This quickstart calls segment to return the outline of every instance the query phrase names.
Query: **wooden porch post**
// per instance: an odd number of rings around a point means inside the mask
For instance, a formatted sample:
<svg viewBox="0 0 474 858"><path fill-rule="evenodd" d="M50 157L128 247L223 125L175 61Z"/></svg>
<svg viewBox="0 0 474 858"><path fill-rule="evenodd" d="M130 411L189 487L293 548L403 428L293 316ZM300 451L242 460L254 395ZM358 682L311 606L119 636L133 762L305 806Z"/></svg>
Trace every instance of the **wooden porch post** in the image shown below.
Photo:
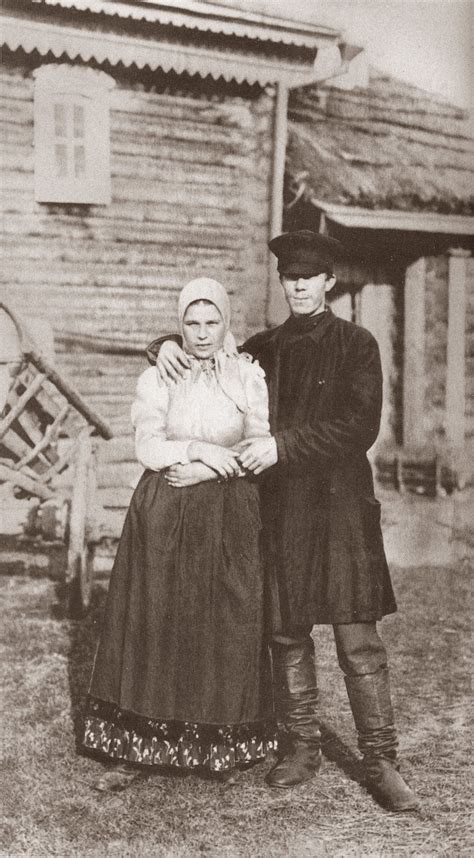
<svg viewBox="0 0 474 858"><path fill-rule="evenodd" d="M270 228L270 238L274 237L282 232L283 216L283 198L287 134L288 88L286 84L279 82L276 87L274 127L273 165ZM271 254L268 293L267 321L270 326L276 326L286 319L288 315L288 309L276 270L275 259Z"/></svg>
<svg viewBox="0 0 474 858"><path fill-rule="evenodd" d="M425 369L425 295L426 261L423 257L407 267L405 279L404 338L403 404L403 446L422 446L425 440L424 425Z"/></svg>
<svg viewBox="0 0 474 858"><path fill-rule="evenodd" d="M448 295L447 367L446 374L445 429L447 442L455 448L460 448L464 445L465 435L465 331L467 258L471 255L468 250L452 248L449 253Z"/></svg>
<svg viewBox="0 0 474 858"><path fill-rule="evenodd" d="M383 404L380 429L378 442L393 442L393 432L391 426L391 420L393 407L392 398L393 348L392 336L394 321L394 308L393 289L391 285L380 283L369 283L363 286L360 295L360 324L368 329L375 337L379 347L383 376Z"/></svg>
<svg viewBox="0 0 474 858"><path fill-rule="evenodd" d="M328 303L329 303L332 311L339 317L352 322L352 300L351 293L348 291L342 293L335 298L331 298L331 292L329 295Z"/></svg>

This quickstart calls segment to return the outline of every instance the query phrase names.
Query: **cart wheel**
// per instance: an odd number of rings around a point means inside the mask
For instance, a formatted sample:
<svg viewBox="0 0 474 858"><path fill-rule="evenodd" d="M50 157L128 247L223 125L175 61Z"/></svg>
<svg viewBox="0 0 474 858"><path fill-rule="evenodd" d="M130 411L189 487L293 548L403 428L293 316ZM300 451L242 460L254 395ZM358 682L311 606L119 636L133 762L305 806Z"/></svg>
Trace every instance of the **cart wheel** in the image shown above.
<svg viewBox="0 0 474 858"><path fill-rule="evenodd" d="M84 433L81 438L75 469L70 511L68 556L66 578L66 582L68 586L68 608L71 616L79 616L86 612L90 605L93 579L93 548L88 539L88 513L92 506L95 490L95 480L94 461L91 440L89 434Z"/></svg>

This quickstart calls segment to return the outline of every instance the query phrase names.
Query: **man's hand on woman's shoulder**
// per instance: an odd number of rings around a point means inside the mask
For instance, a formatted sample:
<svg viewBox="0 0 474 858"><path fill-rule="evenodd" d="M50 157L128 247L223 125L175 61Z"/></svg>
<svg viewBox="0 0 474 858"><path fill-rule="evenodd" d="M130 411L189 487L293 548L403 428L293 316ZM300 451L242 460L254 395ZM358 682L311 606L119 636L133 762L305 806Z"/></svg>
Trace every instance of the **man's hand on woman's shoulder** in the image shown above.
<svg viewBox="0 0 474 858"><path fill-rule="evenodd" d="M166 340L161 346L156 358L156 366L159 384L169 385L171 383L176 382L185 377L190 367L190 362L186 354L177 342L173 340Z"/></svg>

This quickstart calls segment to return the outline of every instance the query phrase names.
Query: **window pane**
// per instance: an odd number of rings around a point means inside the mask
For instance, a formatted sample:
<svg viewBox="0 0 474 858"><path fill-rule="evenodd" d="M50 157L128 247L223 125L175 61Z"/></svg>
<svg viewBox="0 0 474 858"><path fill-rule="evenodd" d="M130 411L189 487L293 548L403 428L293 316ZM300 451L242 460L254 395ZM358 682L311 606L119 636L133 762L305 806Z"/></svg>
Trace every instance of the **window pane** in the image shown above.
<svg viewBox="0 0 474 858"><path fill-rule="evenodd" d="M75 104L73 108L73 136L76 138L84 138L84 108L80 105Z"/></svg>
<svg viewBox="0 0 474 858"><path fill-rule="evenodd" d="M85 150L84 146L80 145L74 145L75 176L79 177L85 174Z"/></svg>
<svg viewBox="0 0 474 858"><path fill-rule="evenodd" d="M57 137L66 137L66 110L65 105L59 104L54 104L54 111L55 135Z"/></svg>
<svg viewBox="0 0 474 858"><path fill-rule="evenodd" d="M58 177L65 177L68 175L67 152L67 146L64 144L55 144L55 153L56 175Z"/></svg>

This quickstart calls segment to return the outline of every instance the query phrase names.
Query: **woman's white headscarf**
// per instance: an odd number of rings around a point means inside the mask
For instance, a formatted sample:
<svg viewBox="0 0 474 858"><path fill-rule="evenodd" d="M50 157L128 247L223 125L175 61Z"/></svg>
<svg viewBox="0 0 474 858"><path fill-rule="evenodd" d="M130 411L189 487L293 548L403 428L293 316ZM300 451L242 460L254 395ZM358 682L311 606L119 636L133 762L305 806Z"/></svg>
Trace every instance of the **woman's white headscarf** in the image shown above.
<svg viewBox="0 0 474 858"><path fill-rule="evenodd" d="M238 354L235 339L230 330L230 302L226 290L218 281L203 277L190 281L181 291L178 302L178 316L180 332L184 340L184 316L189 305L197 301L204 300L211 302L219 311L224 322L225 330L225 335L222 347L215 353L216 374L219 385L224 392L237 406L245 414L248 410L248 403L239 370Z"/></svg>

